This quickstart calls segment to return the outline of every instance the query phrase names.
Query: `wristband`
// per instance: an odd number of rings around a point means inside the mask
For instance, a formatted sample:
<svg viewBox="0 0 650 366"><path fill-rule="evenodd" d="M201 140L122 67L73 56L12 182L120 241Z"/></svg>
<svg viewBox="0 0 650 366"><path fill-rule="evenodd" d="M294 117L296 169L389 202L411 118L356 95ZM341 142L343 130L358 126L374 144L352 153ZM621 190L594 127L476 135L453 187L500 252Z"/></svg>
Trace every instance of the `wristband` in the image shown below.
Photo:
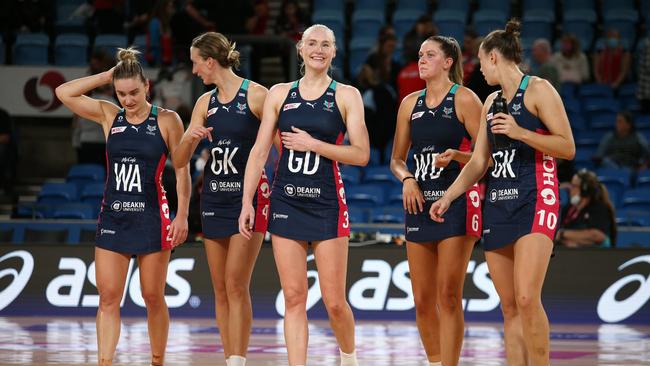
<svg viewBox="0 0 650 366"><path fill-rule="evenodd" d="M412 179L416 180L414 176L406 176L408 177L404 177L402 180L402 184L403 183L408 179Z"/></svg>

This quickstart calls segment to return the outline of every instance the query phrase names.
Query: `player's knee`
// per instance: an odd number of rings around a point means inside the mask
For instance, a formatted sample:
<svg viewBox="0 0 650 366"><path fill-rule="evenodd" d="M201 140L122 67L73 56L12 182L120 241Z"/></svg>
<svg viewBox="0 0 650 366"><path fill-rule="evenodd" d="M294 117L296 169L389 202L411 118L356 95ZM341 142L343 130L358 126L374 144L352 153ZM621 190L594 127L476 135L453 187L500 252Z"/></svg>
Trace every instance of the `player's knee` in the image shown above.
<svg viewBox="0 0 650 366"><path fill-rule="evenodd" d="M244 282L230 279L226 285L226 289L228 301L241 301L248 296L248 285Z"/></svg>
<svg viewBox="0 0 650 366"><path fill-rule="evenodd" d="M456 311L462 307L461 301L461 297L459 293L456 289L450 288L442 288L438 294L438 305L441 312L446 312L450 313Z"/></svg>
<svg viewBox="0 0 650 366"><path fill-rule="evenodd" d="M122 293L121 289L107 289L103 288L99 293L100 294L99 299L99 304L101 309L117 308L119 309L122 297Z"/></svg>
<svg viewBox="0 0 650 366"><path fill-rule="evenodd" d="M340 299L331 300L325 302L326 307L329 317L334 319L342 317L348 309L348 305L344 297Z"/></svg>
<svg viewBox="0 0 650 366"><path fill-rule="evenodd" d="M516 317L518 315L518 311L517 304L514 300L501 300L501 307L502 313L505 319L508 319Z"/></svg>
<svg viewBox="0 0 650 366"><path fill-rule="evenodd" d="M430 291L421 291L414 294L414 301L416 314L418 317L422 316L426 316L430 315L436 311L436 296Z"/></svg>
<svg viewBox="0 0 650 366"><path fill-rule="evenodd" d="M148 291L143 289L142 292L142 296L144 300L146 305L148 308L161 306L165 303L164 294L160 291Z"/></svg>
<svg viewBox="0 0 650 366"><path fill-rule="evenodd" d="M533 309L538 302L538 299L528 294L518 294L516 298L517 307L520 312L525 313Z"/></svg>
<svg viewBox="0 0 650 366"><path fill-rule="evenodd" d="M298 309L302 308L304 310L306 305L307 297L307 290L301 287L290 287L282 289L284 292L285 306L287 310L292 309Z"/></svg>
<svg viewBox="0 0 650 366"><path fill-rule="evenodd" d="M227 303L228 299L227 289L224 281L215 281L213 284L213 289L215 297L215 301L218 303Z"/></svg>

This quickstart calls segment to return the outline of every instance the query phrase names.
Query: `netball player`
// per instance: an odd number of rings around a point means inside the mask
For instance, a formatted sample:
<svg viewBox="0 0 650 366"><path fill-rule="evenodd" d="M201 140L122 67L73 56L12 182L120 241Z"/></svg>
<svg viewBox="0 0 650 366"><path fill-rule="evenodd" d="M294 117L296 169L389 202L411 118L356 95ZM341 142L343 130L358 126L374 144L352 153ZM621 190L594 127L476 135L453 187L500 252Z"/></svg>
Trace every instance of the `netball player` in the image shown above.
<svg viewBox="0 0 650 366"><path fill-rule="evenodd" d="M251 238L246 238L239 233L237 220L241 211L242 188L246 162L259 128L263 104L268 91L265 87L236 75L233 71L239 64L239 53L227 38L220 33L208 32L195 38L190 49L193 71L207 85L216 84L215 89L202 95L195 104L191 122L179 146L179 164L187 164L201 139L206 138L210 141L209 145L210 155L205 167L201 195L201 215L205 247L215 296L216 318L228 366L240 366L245 364L252 322L252 309L249 287L253 269L267 228L268 206L270 187L262 168L253 200L255 211L255 224Z"/></svg>
<svg viewBox="0 0 650 366"><path fill-rule="evenodd" d="M256 186L276 130L281 134L282 148L272 189L269 217L269 231L272 235L274 255L284 295L285 307L285 337L290 365L306 365L308 334L306 304L308 287L306 261L308 243L312 244L318 269L320 289L341 354L341 365L356 365L353 313L345 298L349 225L347 206L338 163L364 166L369 158L369 142L364 120L361 96L356 88L338 83L327 75L336 51L334 33L324 25L314 25L306 29L297 46L299 55L304 61L304 75L300 80L276 85L271 89L264 105L262 124L246 167L242 211L239 220L240 233L250 238L255 222L255 211L252 204ZM346 131L351 145L341 145Z"/></svg>
<svg viewBox="0 0 650 366"><path fill-rule="evenodd" d="M481 234L480 228L481 218L479 192L476 184L453 202L447 214L449 218L444 224L432 221L428 213L431 204L441 196L458 175L462 166L471 158L471 141L475 139L478 132L481 108L481 102L471 90L461 86L462 80L461 50L455 39L442 36L433 36L424 41L420 48L418 65L420 78L426 81L426 88L405 97L399 109L391 166L394 175L403 182L403 200L406 217L405 221L408 259L416 310L416 320L430 365L458 365L464 330L462 303L462 292L467 266L474 244ZM411 171L406 164L409 147L413 150L415 166Z"/></svg>
<svg viewBox="0 0 650 366"><path fill-rule="evenodd" d="M96 280L100 300L97 318L99 365L111 365L120 333L120 305L131 255L137 256L142 294L146 304L153 365L163 365L168 333L169 317L164 295L167 270L171 249L186 240L190 184L188 164L176 164L178 211L172 222L162 180L163 171L168 155L176 160L176 150L183 133L183 124L176 113L151 104L146 100L149 84L137 59L138 51L131 49L119 49L118 64L109 71L67 82L56 89L57 96L73 113L102 125L106 137L107 177L105 193L99 218L95 248ZM112 82L122 108L104 100L97 100L84 96L88 91Z"/></svg>
<svg viewBox="0 0 650 366"><path fill-rule="evenodd" d="M548 81L523 74L518 67L522 54L519 32L520 23L511 19L504 30L493 31L484 40L479 49L481 71L490 85L501 85L501 91L507 102L508 113L493 113L493 102L499 92L491 94L483 108L478 138L472 158L442 198L432 205L430 212L432 219L441 222L447 221L441 217L451 206L451 202L485 174L490 156L493 163L488 172L486 194L483 213L484 223L484 243L490 274L500 298L504 320L507 361L511 365L549 365L549 324L541 302L541 292L552 249L554 236L558 222L559 198L555 158L572 159L575 153L575 147L568 119L559 95ZM498 144L494 141L505 136L511 140Z"/></svg>

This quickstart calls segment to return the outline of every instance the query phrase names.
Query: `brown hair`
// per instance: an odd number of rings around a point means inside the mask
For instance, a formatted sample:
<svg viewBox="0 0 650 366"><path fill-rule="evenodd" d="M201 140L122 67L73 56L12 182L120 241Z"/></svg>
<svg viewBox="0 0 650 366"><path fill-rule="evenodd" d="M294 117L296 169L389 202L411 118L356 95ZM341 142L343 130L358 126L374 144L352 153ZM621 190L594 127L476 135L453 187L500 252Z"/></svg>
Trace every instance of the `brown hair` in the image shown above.
<svg viewBox="0 0 650 366"><path fill-rule="evenodd" d="M210 57L217 61L223 68L238 68L240 64L240 53L234 49L236 45L233 41L232 44L223 34L215 32L206 32L193 39L191 46L198 49L200 56L204 59Z"/></svg>
<svg viewBox="0 0 650 366"><path fill-rule="evenodd" d="M598 202L607 207L609 211L611 231L610 234L610 241L613 247L615 246L617 234L617 228L614 205L611 201L608 191L605 185L599 181L597 175L591 171L586 169L582 169L576 173L576 174L580 180L580 195L583 197L589 197L594 202Z"/></svg>
<svg viewBox="0 0 650 366"><path fill-rule="evenodd" d="M455 38L437 35L428 38L424 41L430 41L438 43L446 57L452 58L453 62L449 72L449 77L454 83L462 85L463 83L463 71L461 63L461 49L459 44Z"/></svg>
<svg viewBox="0 0 650 366"><path fill-rule="evenodd" d="M139 78L142 82L146 82L141 64L138 60L138 55L142 53L132 47L127 48L118 48L117 58L118 62L113 73L113 81L120 79Z"/></svg>
<svg viewBox="0 0 650 366"><path fill-rule="evenodd" d="M514 18L508 21L504 30L495 30L489 33L485 38L481 46L486 53L496 48L505 58L518 64L522 62L522 48L519 35L521 26L520 21Z"/></svg>

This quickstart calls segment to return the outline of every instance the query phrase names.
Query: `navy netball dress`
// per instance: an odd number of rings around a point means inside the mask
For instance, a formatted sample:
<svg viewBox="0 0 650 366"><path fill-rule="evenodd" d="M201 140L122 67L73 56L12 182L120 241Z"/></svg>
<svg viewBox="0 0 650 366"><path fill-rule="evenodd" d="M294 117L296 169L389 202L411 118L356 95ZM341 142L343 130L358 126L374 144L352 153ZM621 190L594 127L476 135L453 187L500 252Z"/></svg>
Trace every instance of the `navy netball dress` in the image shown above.
<svg viewBox="0 0 650 366"><path fill-rule="evenodd" d="M247 100L249 81L245 79L233 100L224 104L220 103L217 97L218 93L216 89L211 95L208 107L206 127L212 127L212 141L209 146L210 156L204 168L204 178L201 197L201 210L203 234L207 238L219 238L228 237L239 232L238 221L242 206L242 189L246 164L260 125L260 120L250 110ZM270 189L266 176L262 170L262 175L258 184L257 193L253 200L253 204L256 213L254 223L253 231L265 233L267 228Z"/></svg>
<svg viewBox="0 0 650 366"><path fill-rule="evenodd" d="M296 240L317 241L339 237L348 236L350 231L345 193L338 163L313 152L300 152L286 149L283 145L278 164L271 195L269 233ZM278 120L279 132L292 132L291 126L302 129L318 140L337 145L342 143L346 128L335 100L337 82L333 80L322 96L314 100L304 100L300 95L297 80L292 86L281 108Z"/></svg>
<svg viewBox="0 0 650 366"><path fill-rule="evenodd" d="M458 162L452 161L444 168L435 167L436 157L448 149L456 149L463 152L471 152L471 138L464 125L458 119L455 108L455 95L460 85L454 84L438 106L429 109L426 104L426 88L420 94L410 116L412 149L415 165L411 170L425 198L424 212L416 214L405 213L406 240L413 242L425 242L438 241L451 237L468 235L480 238L481 230L481 213L479 192L476 184L463 195L454 200L445 214L445 221L441 223L431 220L429 210L433 202L441 198L463 168Z"/></svg>
<svg viewBox="0 0 650 366"><path fill-rule="evenodd" d="M173 248L169 233L171 222L165 190L162 183L162 176L168 153L167 145L161 135L158 119L158 108L153 105L149 116L139 124L133 124L127 121L124 109L117 114L109 131L106 148L107 162L107 178L104 198L99 218L96 240L97 246L112 251L129 254L144 254Z"/></svg>
<svg viewBox="0 0 650 366"><path fill-rule="evenodd" d="M530 233L541 233L553 240L559 219L559 205L558 184L555 159L539 151L520 141L514 140L509 147L497 149L492 145L492 155L494 166L488 170L486 177L486 189L483 215L484 219L484 246L486 250L499 249ZM508 110L520 127L541 134L550 134L542 121L525 108L524 99L530 76L525 75L522 79L516 94L508 106ZM489 124L492 117L492 106L486 115L488 139L491 143L493 137Z"/></svg>

